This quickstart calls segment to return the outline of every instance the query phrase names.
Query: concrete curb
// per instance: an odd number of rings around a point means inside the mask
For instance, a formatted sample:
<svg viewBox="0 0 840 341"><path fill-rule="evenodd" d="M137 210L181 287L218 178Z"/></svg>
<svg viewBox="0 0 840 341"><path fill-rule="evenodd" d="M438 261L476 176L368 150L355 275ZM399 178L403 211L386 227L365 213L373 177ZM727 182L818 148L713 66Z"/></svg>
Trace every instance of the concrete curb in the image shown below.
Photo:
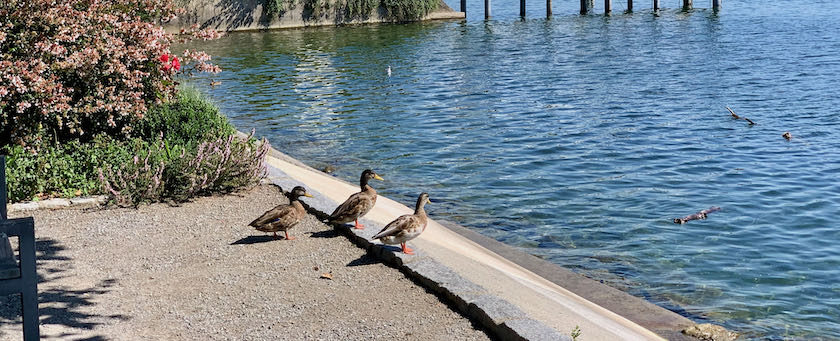
<svg viewBox="0 0 840 341"><path fill-rule="evenodd" d="M107 202L107 197L103 195L98 196L84 197L79 197L67 199L63 198L55 198L46 200L15 203L8 205L8 213L42 210L49 209L82 208L96 207L102 205Z"/></svg>
<svg viewBox="0 0 840 341"><path fill-rule="evenodd" d="M498 338L504 340L563 340L572 341L571 337L529 317L525 312L509 302L496 296L480 285L466 279L448 267L423 254L423 250L415 247L415 255L407 255L400 252L399 248L368 240L384 226L364 218L359 221L369 228L358 230L347 227L337 227L359 246L366 249L371 254L398 269L423 286L447 300L458 310L493 333ZM316 197L304 199L309 212L320 219L324 219L339 203L331 200L318 192L308 188ZM285 190L304 184L292 178L280 170L269 166L269 177L271 182Z"/></svg>

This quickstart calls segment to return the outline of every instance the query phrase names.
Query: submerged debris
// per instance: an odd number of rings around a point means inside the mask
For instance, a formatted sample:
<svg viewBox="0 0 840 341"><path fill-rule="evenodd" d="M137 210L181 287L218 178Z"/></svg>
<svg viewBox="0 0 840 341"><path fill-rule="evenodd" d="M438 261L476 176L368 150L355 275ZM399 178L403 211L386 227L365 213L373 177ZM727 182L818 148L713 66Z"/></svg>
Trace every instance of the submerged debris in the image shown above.
<svg viewBox="0 0 840 341"><path fill-rule="evenodd" d="M725 107L731 114L733 118L738 119L742 119L746 121L751 125L753 125L756 123L754 122L748 118L737 115L731 108L727 107Z"/></svg>
<svg viewBox="0 0 840 341"><path fill-rule="evenodd" d="M720 326L708 323L703 324L697 324L683 330L682 332L687 335L706 341L735 341L739 335Z"/></svg>
<svg viewBox="0 0 840 341"><path fill-rule="evenodd" d="M689 221L693 220L697 220L706 219L708 214L714 212L721 210L721 207L713 206L708 209L703 210L697 213L680 218L675 218L673 221L678 224L683 224Z"/></svg>

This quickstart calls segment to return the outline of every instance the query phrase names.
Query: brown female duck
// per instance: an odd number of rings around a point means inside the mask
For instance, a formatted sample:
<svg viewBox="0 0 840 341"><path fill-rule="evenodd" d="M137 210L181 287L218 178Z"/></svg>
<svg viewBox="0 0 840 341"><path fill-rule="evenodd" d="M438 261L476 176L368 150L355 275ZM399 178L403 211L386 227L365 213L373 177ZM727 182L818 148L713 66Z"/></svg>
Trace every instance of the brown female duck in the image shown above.
<svg viewBox="0 0 840 341"><path fill-rule="evenodd" d="M288 235L288 230L300 222L305 217L306 212L300 201L298 200L301 196L312 197L302 186L295 186L289 194L290 204L281 204L266 212L258 218L250 223L249 226L253 226L256 230L264 232L273 232L275 240L277 237L277 231L284 231L286 240L293 240L296 238Z"/></svg>
<svg viewBox="0 0 840 341"><path fill-rule="evenodd" d="M361 191L353 194L346 201L336 208L334 212L330 215L329 222L335 224L343 224L351 221L355 221L355 229L364 229L363 225L358 223L358 219L365 215L372 209L375 204L377 196L376 192L368 183L371 179L384 180L384 179L371 170L367 169L361 174L360 183Z"/></svg>
<svg viewBox="0 0 840 341"><path fill-rule="evenodd" d="M428 218L424 209L424 205L431 202L428 194L424 192L419 195L416 205L414 214L403 215L388 224L378 233L371 240L379 239L382 243L391 245L400 244L404 253L413 255L413 249L407 247L406 242L415 238L421 234L425 229L428 222Z"/></svg>

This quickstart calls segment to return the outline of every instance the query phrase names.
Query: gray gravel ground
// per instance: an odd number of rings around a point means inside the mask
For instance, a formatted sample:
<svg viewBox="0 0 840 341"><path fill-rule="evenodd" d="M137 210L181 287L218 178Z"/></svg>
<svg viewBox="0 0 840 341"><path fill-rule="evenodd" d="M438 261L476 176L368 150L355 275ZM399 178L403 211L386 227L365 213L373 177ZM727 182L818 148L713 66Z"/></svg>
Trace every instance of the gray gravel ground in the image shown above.
<svg viewBox="0 0 840 341"><path fill-rule="evenodd" d="M134 209L34 211L38 243L38 273L42 277L39 287L42 339L186 340L292 340L305 339L338 340L380 339L434 340L468 340L489 339L486 333L399 272L373 259L343 236L310 215L290 232L297 240L275 240L248 227L247 223L276 204L288 202L276 186L263 185L237 195L203 198L179 207L157 204ZM21 339L18 296L0 296L0 340ZM323 273L331 273L333 280L320 278Z"/></svg>

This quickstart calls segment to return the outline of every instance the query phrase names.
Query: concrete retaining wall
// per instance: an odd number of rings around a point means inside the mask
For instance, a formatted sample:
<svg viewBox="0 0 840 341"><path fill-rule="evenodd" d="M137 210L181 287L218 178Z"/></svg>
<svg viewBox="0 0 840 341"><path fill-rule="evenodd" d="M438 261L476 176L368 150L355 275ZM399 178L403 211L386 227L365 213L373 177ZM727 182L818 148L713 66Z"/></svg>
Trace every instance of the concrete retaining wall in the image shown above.
<svg viewBox="0 0 840 341"><path fill-rule="evenodd" d="M393 22L381 7L365 18L348 18L344 12L342 4L345 0L324 0L327 5L319 16L313 16L311 12L304 9L304 4L299 2L279 15L269 15L263 12L264 0L187 0L185 7L186 12L173 21L163 24L166 31L174 33L198 23L200 28L213 28L220 31L239 31L305 27L312 26L327 26L370 23ZM465 13L454 11L441 1L439 8L426 16L423 20L456 19L465 19Z"/></svg>

